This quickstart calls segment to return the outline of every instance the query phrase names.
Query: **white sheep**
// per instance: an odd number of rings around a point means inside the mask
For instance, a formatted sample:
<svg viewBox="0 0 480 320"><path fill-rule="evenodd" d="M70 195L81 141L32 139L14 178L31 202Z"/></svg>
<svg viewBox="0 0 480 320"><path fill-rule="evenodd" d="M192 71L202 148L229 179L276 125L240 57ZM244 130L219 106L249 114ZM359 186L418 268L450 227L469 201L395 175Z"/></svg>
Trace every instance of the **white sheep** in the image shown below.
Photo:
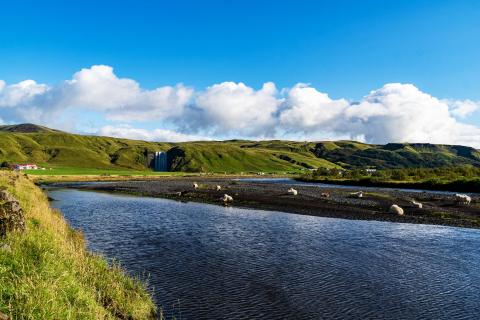
<svg viewBox="0 0 480 320"><path fill-rule="evenodd" d="M404 210L399 206L395 204L393 204L389 209L389 213L393 213L399 215L399 216L403 216L404 214Z"/></svg>
<svg viewBox="0 0 480 320"><path fill-rule="evenodd" d="M233 202L233 197L227 194L224 194L224 195L221 199L225 204L231 202Z"/></svg>
<svg viewBox="0 0 480 320"><path fill-rule="evenodd" d="M195 182L193 182L193 187L194 189L198 189L199 185Z"/></svg>
<svg viewBox="0 0 480 320"><path fill-rule="evenodd" d="M415 207L419 209L422 209L423 207L422 203L420 203L414 200L411 200L411 204Z"/></svg>
<svg viewBox="0 0 480 320"><path fill-rule="evenodd" d="M295 197L298 193L298 191L296 189L292 188L291 188L286 191L290 194L294 195Z"/></svg>
<svg viewBox="0 0 480 320"><path fill-rule="evenodd" d="M467 195L463 194L455 194L455 198L458 203L469 205L471 202L471 197Z"/></svg>
<svg viewBox="0 0 480 320"><path fill-rule="evenodd" d="M363 192L361 191L356 192L350 193L350 196L356 198L362 198L363 196Z"/></svg>
<svg viewBox="0 0 480 320"><path fill-rule="evenodd" d="M221 190L221 186L219 185L216 186L216 191L220 191Z"/></svg>

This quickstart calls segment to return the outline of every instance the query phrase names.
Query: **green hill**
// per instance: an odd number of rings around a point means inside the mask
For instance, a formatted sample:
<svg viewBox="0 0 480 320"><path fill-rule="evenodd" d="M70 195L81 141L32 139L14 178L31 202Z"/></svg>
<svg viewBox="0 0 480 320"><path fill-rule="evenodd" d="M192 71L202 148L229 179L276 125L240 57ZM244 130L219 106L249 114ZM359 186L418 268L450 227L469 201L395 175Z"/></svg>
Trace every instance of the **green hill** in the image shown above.
<svg viewBox="0 0 480 320"><path fill-rule="evenodd" d="M209 141L174 143L162 143L104 137L70 134L35 125L26 124L13 126L0 126L0 162L7 164L32 162L43 166L54 167L94 168L138 170L149 170L149 162L153 153L157 151L167 151L169 165L171 171L203 172L278 172L306 170L321 167L365 168L372 167L379 169L388 168L437 167L465 165L480 166L480 152L474 148L459 146L424 144L408 144L392 143L384 145L373 145L352 141L299 142L278 140L264 141L231 140L227 141Z"/></svg>
<svg viewBox="0 0 480 320"><path fill-rule="evenodd" d="M25 123L27 124L9 125L1 125L0 127L0 131L7 132L19 132L26 133L41 132L46 133L57 132L61 132L61 131L53 129L52 129L42 126L29 123Z"/></svg>

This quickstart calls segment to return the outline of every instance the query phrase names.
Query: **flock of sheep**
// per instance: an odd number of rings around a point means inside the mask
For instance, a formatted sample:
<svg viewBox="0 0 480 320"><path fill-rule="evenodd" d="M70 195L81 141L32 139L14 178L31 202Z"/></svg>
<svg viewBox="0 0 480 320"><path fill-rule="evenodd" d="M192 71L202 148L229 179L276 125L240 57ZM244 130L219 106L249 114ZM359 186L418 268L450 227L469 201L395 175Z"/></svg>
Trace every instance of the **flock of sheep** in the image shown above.
<svg viewBox="0 0 480 320"><path fill-rule="evenodd" d="M471 201L471 197L467 195L461 194L455 194L455 199L456 203L461 204L470 205ZM396 204L392 204L389 209L389 213L395 214L401 216L405 215L404 214L404 209L398 205ZM418 209L422 209L423 208L423 204L412 199L410 202L410 205ZM352 197L359 198L363 198L363 193L364 192L360 191L358 192L350 193L351 198Z"/></svg>
<svg viewBox="0 0 480 320"><path fill-rule="evenodd" d="M471 197L467 195L463 194L455 194L456 203L467 205L470 205L471 201ZM392 204L387 212L397 215L402 216L404 215L404 209L396 204ZM226 206L233 201L233 197L225 193L220 199ZM414 207L419 209L423 209L423 204L414 200L410 200L410 204ZM361 191L350 193L350 197L357 198L363 198L363 192ZM299 191L291 187L287 191L287 193L293 196L297 196ZM321 193L321 197L325 198L329 198L330 194L326 192ZM195 182L193 182L193 187L195 190L199 188L199 185ZM221 185L216 185L216 191L221 191L222 189Z"/></svg>
<svg viewBox="0 0 480 320"><path fill-rule="evenodd" d="M219 199L226 205L227 205L232 202L233 202L233 197L227 194L225 194ZM194 182L193 183L193 187L195 190L199 188L199 187L198 183ZM216 185L215 189L217 190L215 191L221 191L222 189L223 188L219 185Z"/></svg>

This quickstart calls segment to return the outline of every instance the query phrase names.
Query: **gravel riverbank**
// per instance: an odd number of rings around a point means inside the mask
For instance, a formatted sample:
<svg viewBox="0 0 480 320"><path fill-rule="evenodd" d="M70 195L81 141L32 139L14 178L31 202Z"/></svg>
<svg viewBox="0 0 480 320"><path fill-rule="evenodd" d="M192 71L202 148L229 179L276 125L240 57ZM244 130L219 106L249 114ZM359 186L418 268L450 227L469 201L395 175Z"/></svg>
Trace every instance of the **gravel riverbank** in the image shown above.
<svg viewBox="0 0 480 320"><path fill-rule="evenodd" d="M354 198L349 193L362 190L362 186L348 189L331 186L293 186L299 192L296 196L288 194L287 190L292 186L287 184L260 183L253 181L244 181L227 178L191 177L193 178L166 178L153 181L130 181L75 184L66 184L62 186L99 191L116 192L166 198L182 201L192 201L224 205L220 199L225 193L233 197L233 206L270 210L309 215L350 219L376 220L397 222L431 224L476 228L480 228L480 198L477 194L473 196L471 205L456 204L453 193L419 192L380 189L364 191L362 198ZM406 212L402 217L387 212L392 204L396 204L402 207ZM423 204L423 209L416 208L409 202L413 199ZM194 181L199 185L198 189L193 188ZM217 185L221 186L221 190L216 190Z"/></svg>

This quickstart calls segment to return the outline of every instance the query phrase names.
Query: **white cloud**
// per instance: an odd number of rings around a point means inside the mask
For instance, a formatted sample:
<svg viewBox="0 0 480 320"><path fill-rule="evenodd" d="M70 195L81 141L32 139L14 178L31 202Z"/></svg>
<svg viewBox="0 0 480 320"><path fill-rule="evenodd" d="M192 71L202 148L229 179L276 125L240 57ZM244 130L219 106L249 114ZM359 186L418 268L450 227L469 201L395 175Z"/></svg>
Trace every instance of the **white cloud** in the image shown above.
<svg viewBox="0 0 480 320"><path fill-rule="evenodd" d="M451 133L456 125L456 121L450 114L448 105L429 95L422 92L412 85L394 83L386 85L380 89L373 91L362 100L359 104L350 106L345 112L344 119L346 123L342 125L341 131L350 130L351 134L364 135L367 141L379 143L394 142L434 142L449 141Z"/></svg>
<svg viewBox="0 0 480 320"><path fill-rule="evenodd" d="M12 107L25 106L31 104L35 98L44 94L48 91L49 87L43 84L38 84L32 80L27 80L11 85L7 86L5 81L0 81L0 107Z"/></svg>
<svg viewBox="0 0 480 320"><path fill-rule="evenodd" d="M422 142L460 144L480 147L480 127L463 123L463 119L480 109L480 103L469 100L456 100L440 99L423 92L411 84L391 83L371 92L355 104L341 98L332 99L325 93L309 85L300 83L292 87L277 91L275 84L267 82L258 90L241 83L227 82L212 85L204 90L196 91L181 84L150 89L140 88L139 83L132 79L118 77L110 66L99 65L76 72L72 78L52 87L29 80L10 85L0 79L0 117L5 123L34 122L59 128L74 125L79 129L91 121L109 125L95 130L100 134L151 140L173 141L212 138L246 138L259 139L272 138L307 139L344 137L374 143L399 142ZM143 128L142 122L147 122L158 129L149 131ZM78 115L78 119L67 119L70 114Z"/></svg>
<svg viewBox="0 0 480 320"><path fill-rule="evenodd" d="M191 135L178 132L170 130L163 129L159 129L149 130L138 128L134 128L129 125L123 125L113 126L109 125L107 126L103 126L96 134L101 136L105 136L123 138L143 140L147 141L168 142L195 141L200 141L211 140L210 138L196 135Z"/></svg>
<svg viewBox="0 0 480 320"><path fill-rule="evenodd" d="M242 83L226 82L213 85L197 96L195 104L196 110L202 120L198 126L202 128L213 129L215 133L221 134L230 133L235 133L245 136L259 136L271 134L275 125L275 120L274 115L278 108L280 102L276 97L277 91L275 86L272 82L265 83L261 89L256 91Z"/></svg>
<svg viewBox="0 0 480 320"><path fill-rule="evenodd" d="M113 73L113 67L98 65L87 69L83 69L75 74L71 80L67 80L55 87L51 88L43 84L38 84L32 80L28 80L15 84L7 86L4 82L0 83L0 107L17 109L16 115L19 120L47 122L57 110L63 110L69 108L83 108L103 112L107 119L119 121L137 121L165 119L171 117L180 116L183 112L193 93L193 89L181 85L160 87L153 90L142 90L137 82L131 79L119 78Z"/></svg>
<svg viewBox="0 0 480 320"><path fill-rule="evenodd" d="M284 111L279 115L280 123L289 131L316 131L325 130L328 128L335 127L338 118L350 104L345 99L333 100L326 94L318 91L316 89L304 84L298 84L288 91L286 99L284 103Z"/></svg>
<svg viewBox="0 0 480 320"><path fill-rule="evenodd" d="M131 79L119 78L113 73L113 68L107 66L99 65L87 69L83 69L75 74L72 80L66 81L62 88L64 98L62 104L68 106L83 107L105 112L108 119L119 121L138 121L168 118L178 116L182 114L186 105L192 96L194 90L181 85L160 87L153 90L142 90L137 82Z"/></svg>
<svg viewBox="0 0 480 320"><path fill-rule="evenodd" d="M475 102L471 100L458 101L446 100L445 101L451 106L452 110L452 114L456 116L461 118L465 118L466 116L471 114L480 109L480 102Z"/></svg>
<svg viewBox="0 0 480 320"><path fill-rule="evenodd" d="M280 115L281 123L288 129L317 132L326 130L333 135L348 135L352 139L362 140L372 143L405 142L421 142L461 144L480 146L480 129L474 126L461 123L454 118L450 106L445 102L423 92L411 84L392 83L372 92L357 103L349 103L343 99L337 100L331 100L327 95L307 86L297 86L288 92L286 109Z"/></svg>

